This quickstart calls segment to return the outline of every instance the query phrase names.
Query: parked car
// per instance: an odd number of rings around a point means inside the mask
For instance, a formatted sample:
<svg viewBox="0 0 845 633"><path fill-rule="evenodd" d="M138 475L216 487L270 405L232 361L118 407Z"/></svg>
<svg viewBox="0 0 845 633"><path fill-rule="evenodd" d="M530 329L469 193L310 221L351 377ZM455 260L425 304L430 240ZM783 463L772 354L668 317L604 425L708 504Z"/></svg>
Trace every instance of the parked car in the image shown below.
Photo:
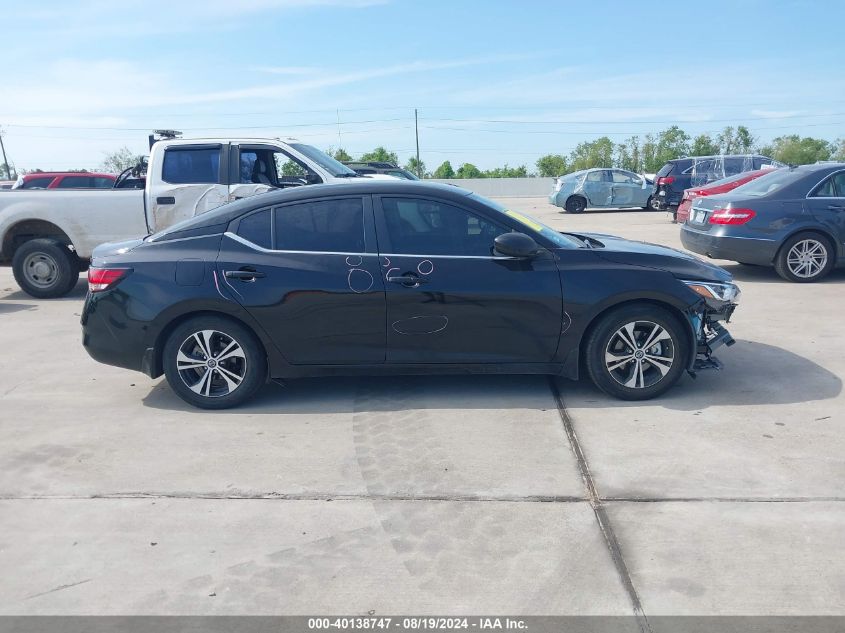
<svg viewBox="0 0 845 633"><path fill-rule="evenodd" d="M116 179L116 175L103 173L79 172L35 172L21 175L11 189L81 189L86 188L105 189L112 188Z"/></svg>
<svg viewBox="0 0 845 633"><path fill-rule="evenodd" d="M146 175L137 170L124 172L115 188L94 190L19 190L5 192L0 199L0 261L11 261L16 281L25 292L37 298L61 297L74 287L95 246L102 243L139 237L164 229L178 222L207 212L229 201L280 188L320 183L336 183L359 177L356 173L316 148L294 140L213 138L209 139L173 139L156 141L152 146ZM143 184L143 191L135 189Z"/></svg>
<svg viewBox="0 0 845 633"><path fill-rule="evenodd" d="M718 366L711 352L732 340L719 321L730 318L740 293L726 270L670 248L603 235L564 234L459 187L429 183L363 180L354 183L279 191L228 204L147 238L97 247L88 274L89 288L82 314L83 344L94 360L158 376L164 373L172 389L185 401L202 408L227 408L247 400L266 380L343 374L462 373L468 372L554 374L576 379L581 366L603 392L624 399L645 399L664 393L686 372Z"/></svg>
<svg viewBox="0 0 845 633"><path fill-rule="evenodd" d="M570 213L580 213L591 207L611 207L615 208L626 207L649 208L651 200L652 188L645 177L629 171L618 169L595 168L574 172L557 178L552 192L549 197L550 204L563 208Z"/></svg>
<svg viewBox="0 0 845 633"><path fill-rule="evenodd" d="M698 198L693 203L690 216L680 230L684 248L717 259L725 259L748 264L773 266L781 277L792 282L813 282L822 279L837 265L845 262L845 163L800 166L775 170L735 189L730 193Z"/></svg>
<svg viewBox="0 0 845 633"><path fill-rule="evenodd" d="M722 193L726 193L740 186L772 171L773 167L768 167L763 169L752 171L742 173L715 181L707 185L684 190L682 198L676 214L676 221L681 224L685 222L689 216L689 212L693 201L698 198Z"/></svg>
<svg viewBox="0 0 845 633"><path fill-rule="evenodd" d="M418 176L407 170L403 169L392 163L371 161L367 162L357 161L351 161L343 163L360 175L371 176L369 175L384 174L396 178L408 180L419 180Z"/></svg>
<svg viewBox="0 0 845 633"><path fill-rule="evenodd" d="M12 188L15 183L15 181L0 181L0 190L8 190Z"/></svg>
<svg viewBox="0 0 845 633"><path fill-rule="evenodd" d="M758 170L766 166L784 167L783 164L768 157L760 155L721 155L680 158L669 161L657 172L652 193L653 207L657 210L671 209L674 216L681 201L683 191L690 188L703 186L720 179L748 171Z"/></svg>

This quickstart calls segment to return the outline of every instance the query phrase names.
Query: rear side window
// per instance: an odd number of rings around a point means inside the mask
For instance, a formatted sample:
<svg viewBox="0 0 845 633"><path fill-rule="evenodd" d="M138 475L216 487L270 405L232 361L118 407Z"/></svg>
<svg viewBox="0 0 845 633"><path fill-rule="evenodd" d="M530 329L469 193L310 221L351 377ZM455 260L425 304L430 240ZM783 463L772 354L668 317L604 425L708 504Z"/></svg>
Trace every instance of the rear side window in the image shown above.
<svg viewBox="0 0 845 633"><path fill-rule="evenodd" d="M272 236L271 227L271 212L268 208L242 218L238 224L237 235L250 242L258 246L268 249L272 248L271 240Z"/></svg>
<svg viewBox="0 0 845 633"><path fill-rule="evenodd" d="M674 167L674 163L667 163L657 172L656 177L664 177L669 175L673 171Z"/></svg>
<svg viewBox="0 0 845 633"><path fill-rule="evenodd" d="M279 250L318 252L360 253L364 251L363 204L361 198L345 198L311 202L307 202L275 208L274 249Z"/></svg>
<svg viewBox="0 0 845 633"><path fill-rule="evenodd" d="M52 181L54 180L54 176L47 177L43 177L35 178L25 181L21 187L21 188L26 189L32 189L47 188Z"/></svg>
<svg viewBox="0 0 845 633"><path fill-rule="evenodd" d="M163 181L173 184L218 183L219 179L220 147L173 147L166 149L163 164Z"/></svg>

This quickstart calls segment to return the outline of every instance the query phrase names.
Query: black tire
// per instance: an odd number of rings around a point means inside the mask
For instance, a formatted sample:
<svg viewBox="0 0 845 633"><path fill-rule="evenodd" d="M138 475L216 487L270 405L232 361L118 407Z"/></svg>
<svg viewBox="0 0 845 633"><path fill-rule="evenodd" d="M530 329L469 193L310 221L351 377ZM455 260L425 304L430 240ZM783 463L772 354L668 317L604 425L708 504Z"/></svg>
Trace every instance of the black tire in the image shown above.
<svg viewBox="0 0 845 633"><path fill-rule="evenodd" d="M758 267L761 265L745 262L735 262L743 266L752 267Z"/></svg>
<svg viewBox="0 0 845 633"><path fill-rule="evenodd" d="M679 320L666 309L651 304L630 304L616 309L603 316L591 330L585 342L584 357L587 371L594 384L605 393L623 400L645 400L661 395L676 383L687 366L690 352L688 338ZM633 331L633 345L626 344ZM654 344L649 345L649 337L656 337Z"/></svg>
<svg viewBox="0 0 845 633"><path fill-rule="evenodd" d="M652 197L649 198L648 204L651 209L655 211L662 211L663 209L662 204L659 198Z"/></svg>
<svg viewBox="0 0 845 633"><path fill-rule="evenodd" d="M587 206L587 202L585 198L581 196L570 196L567 200L565 204L565 208L568 213L576 214L581 213L585 210Z"/></svg>
<svg viewBox="0 0 845 633"><path fill-rule="evenodd" d="M41 299L61 297L70 292L76 285L79 279L80 263L76 255L63 244L53 239L40 238L27 241L16 249L12 261L14 278L23 291L34 297Z"/></svg>
<svg viewBox="0 0 845 633"><path fill-rule="evenodd" d="M255 335L243 325L222 316L205 315L190 319L176 327L166 340L163 350L163 364L166 377L173 391L191 405L206 409L223 409L240 405L252 396L266 381L267 367L265 351ZM235 351L229 346L232 342L236 345ZM204 332L214 332L209 337Z"/></svg>
<svg viewBox="0 0 845 633"><path fill-rule="evenodd" d="M785 280L798 283L813 283L825 277L834 267L836 255L833 247L828 239L821 234L812 232L804 232L793 236L786 240L779 250L775 260L775 270ZM805 260L801 254L805 244L810 253Z"/></svg>
<svg viewBox="0 0 845 633"><path fill-rule="evenodd" d="M652 196L649 196L647 200L645 205L642 208L645 210L655 210L652 205Z"/></svg>

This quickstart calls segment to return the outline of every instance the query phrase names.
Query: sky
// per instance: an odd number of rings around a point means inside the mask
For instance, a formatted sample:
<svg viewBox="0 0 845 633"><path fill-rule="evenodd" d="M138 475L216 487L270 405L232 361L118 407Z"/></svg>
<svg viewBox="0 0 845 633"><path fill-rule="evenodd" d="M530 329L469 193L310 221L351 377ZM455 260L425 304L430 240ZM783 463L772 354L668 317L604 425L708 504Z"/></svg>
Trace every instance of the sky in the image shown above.
<svg viewBox="0 0 845 633"><path fill-rule="evenodd" d="M420 157L430 171L447 159L455 167L468 161L483 169L504 165L533 167L537 158L547 153L568 153L580 142L608 134L615 142L677 124L692 134L716 132L727 125L746 125L762 142L787 133L833 139L845 137L844 3L837 0L748 0L684 2L401 0L148 0L135 6L107 1L12 3L4 0L0 28L0 124L9 160L20 169L97 168L107 153L123 146L145 154L148 132L158 128L180 129L186 137L294 137L323 149L342 147L355 156L380 145L397 152L402 163L415 154L414 108L418 109Z"/></svg>

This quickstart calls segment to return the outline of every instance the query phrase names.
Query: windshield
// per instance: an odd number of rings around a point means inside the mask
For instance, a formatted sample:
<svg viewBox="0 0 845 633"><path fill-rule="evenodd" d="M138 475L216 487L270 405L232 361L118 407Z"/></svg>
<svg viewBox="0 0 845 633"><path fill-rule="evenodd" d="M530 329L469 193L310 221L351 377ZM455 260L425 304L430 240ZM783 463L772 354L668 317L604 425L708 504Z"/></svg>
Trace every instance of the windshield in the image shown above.
<svg viewBox="0 0 845 633"><path fill-rule="evenodd" d="M554 243L556 247L563 248L576 248L582 245L580 241L574 238L565 235L544 224L538 220L527 214L511 210L489 199L474 193L468 196L490 207L516 221L533 231L540 234L546 239Z"/></svg>
<svg viewBox="0 0 845 633"><path fill-rule="evenodd" d="M740 186L733 190L733 193L755 197L761 197L778 190L802 178L807 173L802 171L791 169L778 169Z"/></svg>
<svg viewBox="0 0 845 633"><path fill-rule="evenodd" d="M310 145L298 143L292 143L290 146L325 169L335 177L342 177L357 176L356 172L318 149Z"/></svg>

